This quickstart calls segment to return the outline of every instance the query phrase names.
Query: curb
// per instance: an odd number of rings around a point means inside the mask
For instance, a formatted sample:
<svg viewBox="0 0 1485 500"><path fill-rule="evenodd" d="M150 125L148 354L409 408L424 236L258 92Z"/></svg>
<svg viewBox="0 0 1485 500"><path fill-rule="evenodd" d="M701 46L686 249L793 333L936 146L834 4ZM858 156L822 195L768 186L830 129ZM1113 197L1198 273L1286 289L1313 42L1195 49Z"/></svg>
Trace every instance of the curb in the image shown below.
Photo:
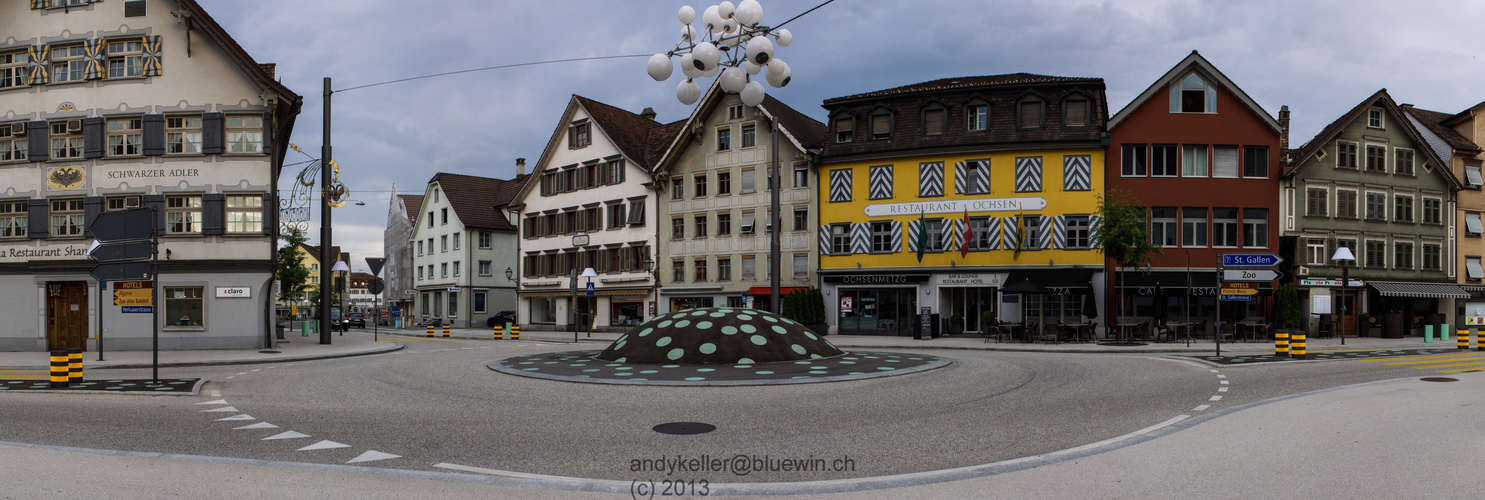
<svg viewBox="0 0 1485 500"><path fill-rule="evenodd" d="M198 361L160 363L159 367L191 367L257 364L280 363L353 357L380 354L404 349L405 345L393 341L395 345L371 350L346 353L261 359ZM134 363L124 364L87 367L92 370L153 368L155 364Z"/></svg>

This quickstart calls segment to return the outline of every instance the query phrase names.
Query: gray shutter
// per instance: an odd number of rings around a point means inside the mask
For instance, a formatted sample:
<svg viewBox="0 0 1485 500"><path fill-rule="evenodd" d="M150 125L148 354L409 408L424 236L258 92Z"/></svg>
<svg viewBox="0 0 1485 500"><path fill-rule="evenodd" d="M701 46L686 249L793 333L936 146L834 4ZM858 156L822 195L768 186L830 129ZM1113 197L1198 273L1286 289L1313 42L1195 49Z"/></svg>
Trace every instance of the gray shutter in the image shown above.
<svg viewBox="0 0 1485 500"><path fill-rule="evenodd" d="M88 237L93 237L91 227L96 219L103 210L104 197L86 197L84 200L84 235Z"/></svg>
<svg viewBox="0 0 1485 500"><path fill-rule="evenodd" d="M1101 229L1101 216L1097 215L1093 215L1089 217L1089 243L1091 248L1100 248L1101 246L1098 239L1098 235Z"/></svg>
<svg viewBox="0 0 1485 500"><path fill-rule="evenodd" d="M165 119L163 115L144 115L142 119L143 131L142 129L143 141L142 154L146 156L161 156L165 154Z"/></svg>
<svg viewBox="0 0 1485 500"><path fill-rule="evenodd" d="M1052 222L1048 216L1040 216L1038 248L1045 250L1051 248L1051 236Z"/></svg>
<svg viewBox="0 0 1485 500"><path fill-rule="evenodd" d="M202 152L205 154L223 154L225 149L224 144L225 126L223 113L204 113L202 116Z"/></svg>
<svg viewBox="0 0 1485 500"><path fill-rule="evenodd" d="M852 254L861 253L869 254L871 252L870 223L857 223L851 225L850 251Z"/></svg>
<svg viewBox="0 0 1485 500"><path fill-rule="evenodd" d="M892 221L892 233L891 240L892 242L890 250L893 254L901 251L902 229L902 223L899 221Z"/></svg>
<svg viewBox="0 0 1485 500"><path fill-rule="evenodd" d="M262 194L262 213L261 217L262 225L262 234L271 236L275 235L277 230L276 209L278 203L273 192L267 192Z"/></svg>
<svg viewBox="0 0 1485 500"><path fill-rule="evenodd" d="M831 254L831 240L830 225L820 225L818 233L818 240L819 254L827 256Z"/></svg>
<svg viewBox="0 0 1485 500"><path fill-rule="evenodd" d="M104 156L105 136L104 126L105 122L104 118L100 117L83 118L84 149L83 154L85 158L99 158Z"/></svg>
<svg viewBox="0 0 1485 500"><path fill-rule="evenodd" d="M207 193L202 196L203 209L202 212L202 227L204 235L222 235L225 231L225 195L221 193Z"/></svg>
<svg viewBox="0 0 1485 500"><path fill-rule="evenodd" d="M30 162L43 162L48 160L50 152L49 147L49 124L44 121L33 121L28 123L28 157Z"/></svg>
<svg viewBox="0 0 1485 500"><path fill-rule="evenodd" d="M28 238L33 239L43 239L48 237L49 233L49 205L47 200L43 199L32 199L28 201Z"/></svg>
<svg viewBox="0 0 1485 500"><path fill-rule="evenodd" d="M630 205L629 224L641 226L645 224L645 199L636 199L630 201Z"/></svg>
<svg viewBox="0 0 1485 500"><path fill-rule="evenodd" d="M160 231L163 235L165 223L165 195L144 195L142 198L142 204L144 208L153 208L156 212L156 219L154 229Z"/></svg>
<svg viewBox="0 0 1485 500"><path fill-rule="evenodd" d="M966 162L961 161L956 163L955 168L954 192L957 194L964 194L966 189L967 167Z"/></svg>
<svg viewBox="0 0 1485 500"><path fill-rule="evenodd" d="M1052 217L1052 247L1055 249L1066 249L1066 217L1060 215Z"/></svg>
<svg viewBox="0 0 1485 500"><path fill-rule="evenodd" d="M908 223L908 229L907 239L909 252L917 252L919 248L918 241L918 235L922 228L919 220L910 220Z"/></svg>
<svg viewBox="0 0 1485 500"><path fill-rule="evenodd" d="M273 129L272 125L273 115L271 111L262 113L263 132L262 130L262 144L261 151L266 154L273 152Z"/></svg>

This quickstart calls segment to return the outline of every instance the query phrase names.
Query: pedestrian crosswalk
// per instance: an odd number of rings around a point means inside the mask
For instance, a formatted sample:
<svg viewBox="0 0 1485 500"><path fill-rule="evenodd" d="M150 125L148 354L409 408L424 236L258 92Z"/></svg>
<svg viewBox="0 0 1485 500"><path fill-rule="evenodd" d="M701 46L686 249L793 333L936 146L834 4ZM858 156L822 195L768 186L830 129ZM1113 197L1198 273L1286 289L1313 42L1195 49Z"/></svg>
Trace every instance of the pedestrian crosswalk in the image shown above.
<svg viewBox="0 0 1485 500"><path fill-rule="evenodd" d="M1485 352L1475 351L1466 351L1461 353L1402 357L1393 357L1361 360L1365 362L1375 362L1387 365L1404 367L1425 370L1436 370L1441 373L1450 374L1485 370Z"/></svg>
<svg viewBox="0 0 1485 500"><path fill-rule="evenodd" d="M49 380L49 369L0 369L0 380Z"/></svg>

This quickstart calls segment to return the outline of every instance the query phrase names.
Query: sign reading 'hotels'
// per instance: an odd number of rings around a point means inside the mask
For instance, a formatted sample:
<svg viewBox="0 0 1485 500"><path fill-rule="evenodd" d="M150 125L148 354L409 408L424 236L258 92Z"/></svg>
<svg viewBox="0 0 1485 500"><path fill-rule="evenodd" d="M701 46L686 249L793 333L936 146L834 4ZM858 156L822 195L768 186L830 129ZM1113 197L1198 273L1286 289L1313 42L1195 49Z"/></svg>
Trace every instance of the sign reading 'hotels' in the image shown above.
<svg viewBox="0 0 1485 500"><path fill-rule="evenodd" d="M865 214L872 217L916 215L922 214L970 213L1020 211L1038 211L1046 208L1048 204L1044 197L1018 197L1016 198L971 198L950 200L880 204L867 205L864 210Z"/></svg>

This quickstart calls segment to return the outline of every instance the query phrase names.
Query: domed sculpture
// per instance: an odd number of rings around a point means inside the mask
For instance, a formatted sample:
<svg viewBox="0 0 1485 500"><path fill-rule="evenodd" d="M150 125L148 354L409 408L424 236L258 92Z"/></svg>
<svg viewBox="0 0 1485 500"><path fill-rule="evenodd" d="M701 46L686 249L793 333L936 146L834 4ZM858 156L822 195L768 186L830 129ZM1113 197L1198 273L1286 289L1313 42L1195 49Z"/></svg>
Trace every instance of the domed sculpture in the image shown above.
<svg viewBox="0 0 1485 500"><path fill-rule="evenodd" d="M734 365L827 358L843 355L842 351L804 326L792 320L762 310L722 307L683 310L658 316L638 326L617 340L595 358L602 360L624 363L679 364L730 364Z"/></svg>

